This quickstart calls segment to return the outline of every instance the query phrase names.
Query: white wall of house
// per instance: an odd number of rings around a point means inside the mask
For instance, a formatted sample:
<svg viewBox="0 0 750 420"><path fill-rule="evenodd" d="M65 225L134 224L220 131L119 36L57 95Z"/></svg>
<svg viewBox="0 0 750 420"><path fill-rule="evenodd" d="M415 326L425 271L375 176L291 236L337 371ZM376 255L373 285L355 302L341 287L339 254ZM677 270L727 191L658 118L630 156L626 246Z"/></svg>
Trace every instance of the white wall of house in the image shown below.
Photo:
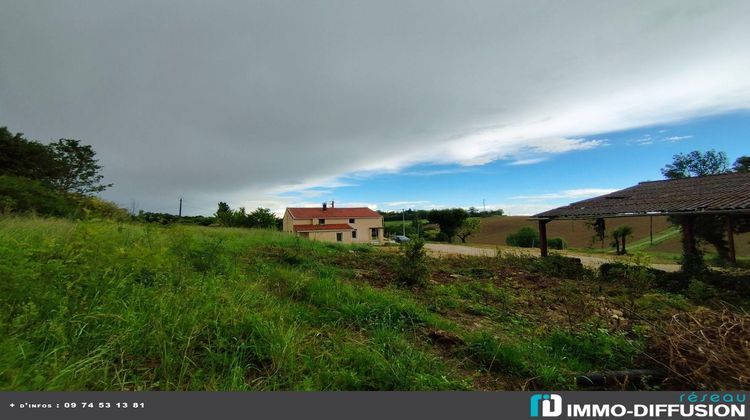
<svg viewBox="0 0 750 420"><path fill-rule="evenodd" d="M374 241L380 243L384 242L383 217L371 218L345 218L338 217L334 218L324 218L324 225L343 224L347 224L353 227L357 233L354 236L351 231L343 231L342 243L370 243ZM282 231L294 233L294 225L320 225L320 218L308 219L294 219L288 209L284 214ZM314 240L319 240L333 242L337 242L336 232L324 231L311 231L306 235L302 235ZM376 230L374 238L372 230Z"/></svg>

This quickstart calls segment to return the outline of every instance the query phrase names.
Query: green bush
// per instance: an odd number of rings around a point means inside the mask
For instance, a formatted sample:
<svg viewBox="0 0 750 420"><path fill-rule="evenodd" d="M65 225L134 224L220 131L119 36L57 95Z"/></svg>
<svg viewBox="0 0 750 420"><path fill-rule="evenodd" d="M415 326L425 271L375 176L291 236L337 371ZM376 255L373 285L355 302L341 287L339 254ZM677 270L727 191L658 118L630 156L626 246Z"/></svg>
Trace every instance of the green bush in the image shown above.
<svg viewBox="0 0 750 420"><path fill-rule="evenodd" d="M717 297L717 291L714 287L703 282L697 279L690 279L688 286L684 293L689 298L694 301L699 303L703 303L716 297Z"/></svg>
<svg viewBox="0 0 750 420"><path fill-rule="evenodd" d="M530 248L538 245L540 240L539 237L539 233L534 229L530 227L521 227L518 231L507 236L506 240L506 244L510 246L515 246L519 247Z"/></svg>
<svg viewBox="0 0 750 420"><path fill-rule="evenodd" d="M397 262L396 271L398 281L410 286L423 285L426 283L429 277L429 269L426 260L427 257L424 248L424 240L417 238L401 244L401 254Z"/></svg>
<svg viewBox="0 0 750 420"><path fill-rule="evenodd" d="M567 257L553 254L546 257L533 259L530 268L534 271L544 273L554 277L574 279L580 279L590 272L582 264L580 258Z"/></svg>
<svg viewBox="0 0 750 420"><path fill-rule="evenodd" d="M39 181L19 177L0 175L0 213L29 213L33 212L45 215L68 217L76 212L76 204L66 195L56 192Z"/></svg>
<svg viewBox="0 0 750 420"><path fill-rule="evenodd" d="M548 248L552 249L561 250L566 249L567 247L567 243L563 238L559 237L555 237L548 240Z"/></svg>

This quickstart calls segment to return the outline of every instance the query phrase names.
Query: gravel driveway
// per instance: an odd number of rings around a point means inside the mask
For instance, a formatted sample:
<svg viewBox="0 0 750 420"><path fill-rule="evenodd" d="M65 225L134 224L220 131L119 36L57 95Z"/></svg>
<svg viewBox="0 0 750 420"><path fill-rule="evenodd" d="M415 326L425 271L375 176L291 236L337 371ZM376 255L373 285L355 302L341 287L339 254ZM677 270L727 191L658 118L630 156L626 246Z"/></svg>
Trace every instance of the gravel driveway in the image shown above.
<svg viewBox="0 0 750 420"><path fill-rule="evenodd" d="M487 256L493 257L496 256L496 249L471 246L447 244L429 243L424 246L433 255L447 254L460 255ZM580 255L567 252L562 252L562 254L571 257L580 258L583 265L595 269L605 263L618 261L614 258L601 257L585 255ZM503 253L513 253L521 255L526 255L539 256L539 250L535 248L500 247ZM670 272L679 271L680 266L676 264L651 264L652 268Z"/></svg>

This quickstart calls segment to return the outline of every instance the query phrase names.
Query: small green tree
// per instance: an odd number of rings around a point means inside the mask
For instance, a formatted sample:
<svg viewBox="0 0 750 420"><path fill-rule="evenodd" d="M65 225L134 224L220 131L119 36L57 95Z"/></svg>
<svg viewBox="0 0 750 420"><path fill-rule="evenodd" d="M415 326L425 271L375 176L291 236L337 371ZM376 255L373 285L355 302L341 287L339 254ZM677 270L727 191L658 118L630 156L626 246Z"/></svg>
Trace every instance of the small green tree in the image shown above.
<svg viewBox="0 0 750 420"><path fill-rule="evenodd" d="M481 223L479 217L469 217L463 221L457 230L456 235L460 238L462 243L465 243L467 238L471 235L480 231L480 225Z"/></svg>
<svg viewBox="0 0 750 420"><path fill-rule="evenodd" d="M232 212L229 206L226 202L219 202L217 212L215 213L215 217L218 224L222 226L232 226Z"/></svg>
<svg viewBox="0 0 750 420"><path fill-rule="evenodd" d="M270 209L266 208L261 208L259 207L249 215L251 222L252 227L267 229L275 229L277 226L277 220L276 216L272 213Z"/></svg>
<svg viewBox="0 0 750 420"><path fill-rule="evenodd" d="M593 229L595 233L592 237L591 241L591 245L593 245L595 241L599 241L603 249L604 245L604 241L606 237L606 228L605 219L601 218L598 218L593 221L586 222L586 226L591 229Z"/></svg>
<svg viewBox="0 0 750 420"><path fill-rule="evenodd" d="M60 139L59 141L48 146L52 154L61 165L62 169L60 175L51 182L61 191L73 192L85 195L101 192L107 188L112 186L112 184L101 184L103 177L100 173L102 168L95 157L96 153L90 145L82 145L79 140L69 139Z"/></svg>
<svg viewBox="0 0 750 420"><path fill-rule="evenodd" d="M416 238L401 245L401 252L396 265L397 280L401 283L411 286L420 286L426 284L429 277L429 268L427 262L427 256L424 247L424 241L420 238Z"/></svg>
<svg viewBox="0 0 750 420"><path fill-rule="evenodd" d="M626 225L622 225L614 229L612 233L613 242L612 244L616 249L618 255L623 255L627 254L626 245L626 238L633 236L633 231L632 227Z"/></svg>

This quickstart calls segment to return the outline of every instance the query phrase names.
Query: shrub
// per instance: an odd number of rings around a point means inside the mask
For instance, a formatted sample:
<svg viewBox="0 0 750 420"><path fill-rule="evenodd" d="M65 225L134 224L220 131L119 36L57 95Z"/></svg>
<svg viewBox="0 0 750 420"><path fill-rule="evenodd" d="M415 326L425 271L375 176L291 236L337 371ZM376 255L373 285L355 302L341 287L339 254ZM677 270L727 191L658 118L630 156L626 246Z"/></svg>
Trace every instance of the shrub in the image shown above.
<svg viewBox="0 0 750 420"><path fill-rule="evenodd" d="M750 316L746 313L734 313L726 309L718 312L703 307L693 312L675 315L670 321L662 324L656 331L661 332L652 338L649 352L652 357L669 367L672 380L688 385L692 388L707 389L747 389L750 384L750 343L747 339L750 334Z"/></svg>
<svg viewBox="0 0 750 420"><path fill-rule="evenodd" d="M714 298L717 296L717 292L715 288L697 279L691 279L685 292L686 296L694 301L701 303Z"/></svg>
<svg viewBox="0 0 750 420"><path fill-rule="evenodd" d="M51 189L40 182L34 180L12 176L0 176L0 213L7 213L16 212L23 213L36 212L40 214L55 216L69 216L76 211L75 203L66 196Z"/></svg>
<svg viewBox="0 0 750 420"><path fill-rule="evenodd" d="M529 248L533 247L539 243L539 233L534 229L530 227L521 227L518 231L514 233L509 235L506 239L506 245Z"/></svg>
<svg viewBox="0 0 750 420"><path fill-rule="evenodd" d="M531 263L531 269L534 271L544 273L555 277L575 279L581 279L589 272L582 264L580 258L575 258L558 255L551 255L541 258L534 258Z"/></svg>
<svg viewBox="0 0 750 420"><path fill-rule="evenodd" d="M551 249L562 250L567 248L567 243L563 238L559 237L555 237L548 240L548 247Z"/></svg>
<svg viewBox="0 0 750 420"><path fill-rule="evenodd" d="M401 254L397 262L396 271L398 281L410 286L421 285L425 284L429 276L429 269L426 260L427 256L424 247L424 240L417 238L401 244Z"/></svg>

